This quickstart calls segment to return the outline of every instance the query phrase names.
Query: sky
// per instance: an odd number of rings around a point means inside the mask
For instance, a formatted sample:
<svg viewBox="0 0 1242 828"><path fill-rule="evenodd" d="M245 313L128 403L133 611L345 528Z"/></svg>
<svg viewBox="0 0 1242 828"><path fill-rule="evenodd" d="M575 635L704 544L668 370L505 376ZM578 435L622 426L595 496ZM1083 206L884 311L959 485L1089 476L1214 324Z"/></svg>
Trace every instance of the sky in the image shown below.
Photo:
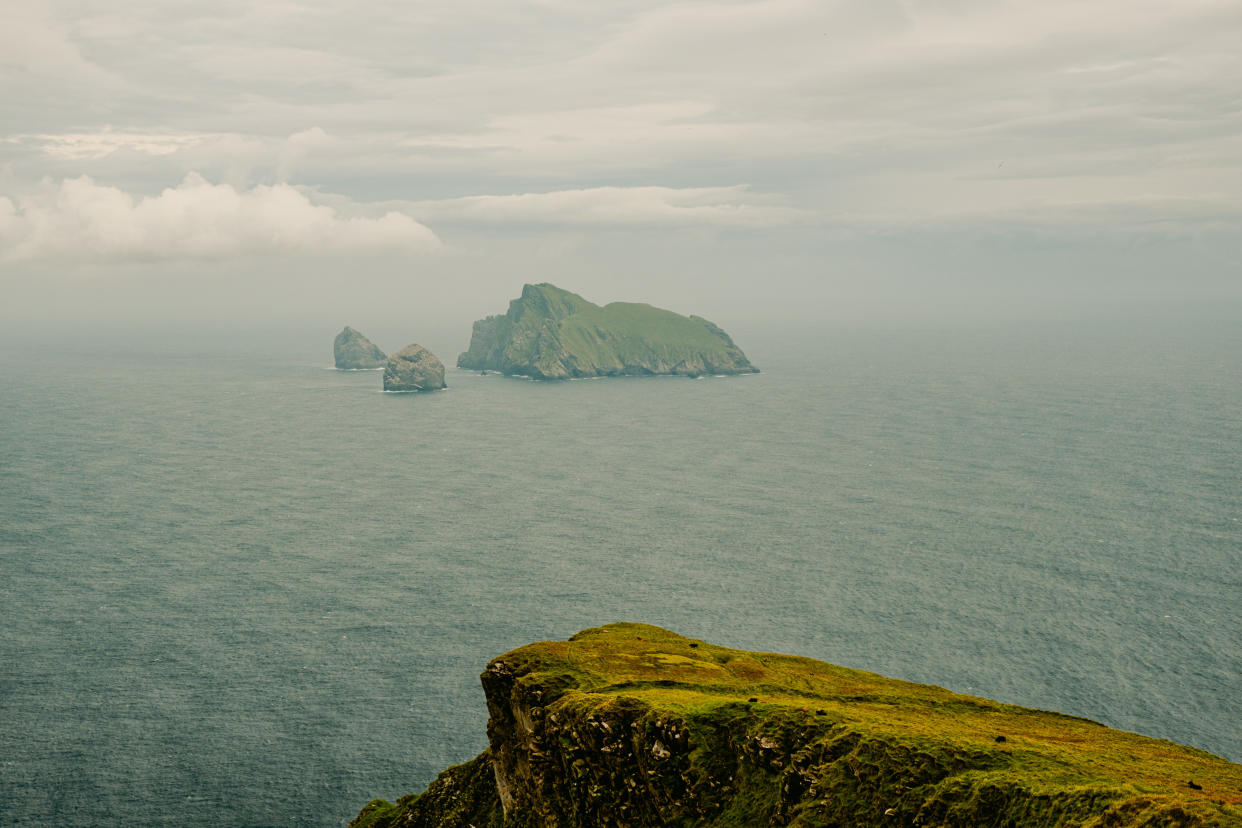
<svg viewBox="0 0 1242 828"><path fill-rule="evenodd" d="M0 18L0 323L15 328L218 324L447 330L504 308L525 282L551 281L596 301L647 301L732 326L813 325L860 319L1013 315L1035 307L1056 315L1134 305L1242 303L1242 5L1235 0L754 0L722 2L487 0L219 2L32 0L4 5Z"/></svg>

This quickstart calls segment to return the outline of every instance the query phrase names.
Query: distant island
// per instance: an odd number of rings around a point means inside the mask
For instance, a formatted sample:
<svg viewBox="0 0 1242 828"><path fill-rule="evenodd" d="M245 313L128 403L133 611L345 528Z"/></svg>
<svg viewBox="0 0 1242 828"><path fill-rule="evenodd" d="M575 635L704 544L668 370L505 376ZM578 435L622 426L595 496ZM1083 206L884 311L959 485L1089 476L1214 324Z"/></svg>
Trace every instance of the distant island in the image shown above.
<svg viewBox="0 0 1242 828"><path fill-rule="evenodd" d="M567 641L540 642L493 659L481 676L488 709L488 747L477 758L444 771L422 794L401 797L396 803L373 799L350 824L352 828L568 828L684 826L855 826L866 828L909 826L1219 827L1242 825L1242 767L1206 752L1110 728L1081 718L1015 706L792 656L724 648L642 624L612 624L578 633Z"/></svg>
<svg viewBox="0 0 1242 828"><path fill-rule="evenodd" d="M348 370L375 369L383 367L388 359L387 355L360 332L347 325L337 336L334 341L334 362L336 368Z"/></svg>
<svg viewBox="0 0 1242 828"><path fill-rule="evenodd" d="M474 323L469 350L459 356L457 367L541 379L558 379L627 375L679 375L691 377L759 372L725 332L708 320L695 316L684 316L646 304L615 302L602 307L549 283L523 286L521 297L512 301L506 314L488 317Z"/></svg>

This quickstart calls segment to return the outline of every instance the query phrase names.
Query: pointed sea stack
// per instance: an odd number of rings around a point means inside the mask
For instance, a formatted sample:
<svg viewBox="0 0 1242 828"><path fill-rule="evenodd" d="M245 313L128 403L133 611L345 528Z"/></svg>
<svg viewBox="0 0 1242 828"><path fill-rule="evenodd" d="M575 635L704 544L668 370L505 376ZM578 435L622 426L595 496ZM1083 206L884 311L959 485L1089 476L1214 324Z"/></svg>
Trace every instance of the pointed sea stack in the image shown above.
<svg viewBox="0 0 1242 828"><path fill-rule="evenodd" d="M490 370L538 379L553 379L629 375L670 375L693 376L755 373L759 372L723 330L702 317L681 315L645 304L616 302L601 307L552 284L524 285L521 297L512 301L506 314L475 321L469 350L458 357L458 367L474 370Z"/></svg>
<svg viewBox="0 0 1242 828"><path fill-rule="evenodd" d="M417 344L412 344L395 353L388 359L384 369L383 386L385 391L419 392L439 390L445 388L445 368L441 361L427 349Z"/></svg>
<svg viewBox="0 0 1242 828"><path fill-rule="evenodd" d="M356 329L346 326L334 340L334 359L336 368L350 370L383 368L388 356Z"/></svg>

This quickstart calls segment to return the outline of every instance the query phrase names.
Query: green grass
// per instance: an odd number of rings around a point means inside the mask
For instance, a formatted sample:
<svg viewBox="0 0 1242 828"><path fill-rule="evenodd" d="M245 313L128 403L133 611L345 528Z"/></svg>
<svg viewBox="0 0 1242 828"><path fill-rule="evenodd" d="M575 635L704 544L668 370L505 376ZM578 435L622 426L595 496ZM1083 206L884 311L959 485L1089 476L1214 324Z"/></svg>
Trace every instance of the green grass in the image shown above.
<svg viewBox="0 0 1242 828"><path fill-rule="evenodd" d="M538 642L495 658L482 676L490 712L488 750L470 762L448 769L421 795L370 803L353 824L353 828L497 828L647 826L726 828L777 825L817 828L900 826L1119 828L1123 826L1242 826L1242 767L1197 749L1112 729L1081 718L1025 708L793 656L729 649L642 624L613 624L583 631L567 641Z"/></svg>
<svg viewBox="0 0 1242 828"><path fill-rule="evenodd" d="M795 824L830 824L843 813L858 817L889 801L908 811L917 807L952 824L972 824L984 812L1022 824L1142 824L1128 821L1108 823L1108 814L1158 812L1167 825L1242 825L1242 767L1200 750L1114 729L1081 718L1015 706L793 656L735 650L697 641L648 625L616 624L584 631L567 641L534 643L500 657L527 687L538 686L560 694L552 706L575 722L604 714L621 699L646 709L645 717L681 720L700 749L690 756L711 776L709 764L733 761L720 739L742 744L761 736L779 743L788 763L801 752L808 780L831 805L801 801ZM724 813L736 812L739 825L771 805L773 783L754 780L737 793L753 799L752 806L730 800ZM826 809L822 821L815 816L817 806Z"/></svg>
<svg viewBox="0 0 1242 828"><path fill-rule="evenodd" d="M619 338L647 343L657 343L679 348L708 350L721 349L725 343L699 320L646 304L614 302L606 306L580 311L565 319L562 324L562 336L578 335L589 336L592 331Z"/></svg>
<svg viewBox="0 0 1242 828"><path fill-rule="evenodd" d="M617 302L601 307L557 286L546 284L524 286L521 298L513 301L506 315L478 321L475 326L470 347L457 361L461 367L517 373L542 378L558 378L626 374L673 374L736 373L754 370L744 355L724 332L703 318L685 316L645 304Z"/></svg>
<svg viewBox="0 0 1242 828"><path fill-rule="evenodd" d="M592 309L598 309L598 306L590 302L579 295L563 289L549 283L542 283L534 285L524 285L521 298L512 302L510 307L527 305L536 309L540 314L558 318L563 318L575 313Z"/></svg>

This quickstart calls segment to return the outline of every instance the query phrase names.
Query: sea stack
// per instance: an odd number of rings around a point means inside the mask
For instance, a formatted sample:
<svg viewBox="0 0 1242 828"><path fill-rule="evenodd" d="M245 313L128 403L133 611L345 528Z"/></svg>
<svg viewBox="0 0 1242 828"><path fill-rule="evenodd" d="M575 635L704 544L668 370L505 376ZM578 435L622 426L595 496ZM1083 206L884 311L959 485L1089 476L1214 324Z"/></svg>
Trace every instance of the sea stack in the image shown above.
<svg viewBox="0 0 1242 828"><path fill-rule="evenodd" d="M384 366L388 356L360 332L347 325L337 336L334 341L334 359L336 368L351 370L380 368Z"/></svg>
<svg viewBox="0 0 1242 828"><path fill-rule="evenodd" d="M441 361L427 349L417 344L411 344L395 353L388 359L384 369L383 384L384 391L418 392L439 390L445 388L445 368Z"/></svg>

